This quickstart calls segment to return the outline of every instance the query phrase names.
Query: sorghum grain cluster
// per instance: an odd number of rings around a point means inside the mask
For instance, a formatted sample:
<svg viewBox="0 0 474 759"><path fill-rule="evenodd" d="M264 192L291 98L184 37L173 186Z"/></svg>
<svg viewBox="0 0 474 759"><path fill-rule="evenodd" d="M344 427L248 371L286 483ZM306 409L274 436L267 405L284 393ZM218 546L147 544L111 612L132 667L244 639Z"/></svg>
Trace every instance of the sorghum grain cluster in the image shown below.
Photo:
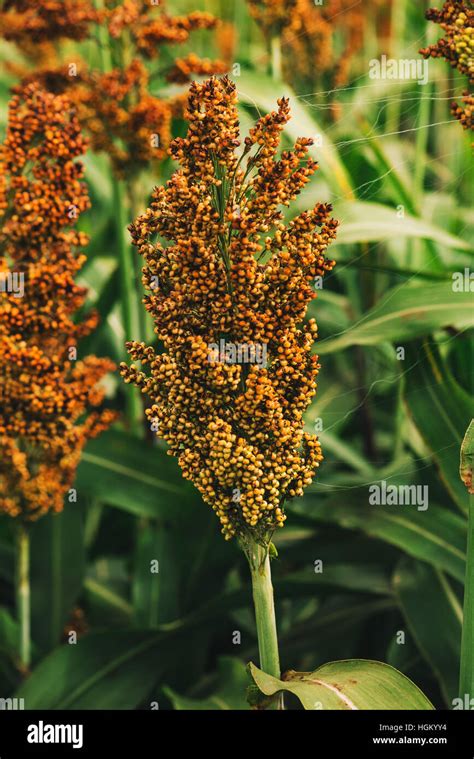
<svg viewBox="0 0 474 759"><path fill-rule="evenodd" d="M276 35L280 36L283 49L284 72L287 79L297 86L312 87L320 83L322 74L330 75L330 86L340 87L348 82L350 65L355 55L362 47L368 19L373 20L374 16L379 17L385 3L381 0L369 0L363 3L355 3L351 0L327 0L320 6L315 4L314 0L248 0L251 14L262 28L264 35L268 38ZM336 35L340 38L336 44Z"/></svg>
<svg viewBox="0 0 474 759"><path fill-rule="evenodd" d="M187 113L189 126L186 138L173 140L170 152L180 165L166 186L154 189L150 208L131 225L132 240L145 260L142 279L148 292L144 302L155 323L155 331L161 348L134 342L126 344L133 360L142 364L120 365L125 382L134 384L152 400L147 415L152 429L169 444L168 454L176 456L185 477L191 480L218 515L225 537L244 536L250 531L263 540L275 527L284 525L284 500L300 495L312 480L323 456L317 437L303 431L303 415L315 393L319 359L311 351L318 330L314 320L303 323L308 304L315 296L313 282L335 266L324 254L335 234L337 222L330 217L331 206L320 204L285 223L280 206L289 206L318 167L308 154L312 139L299 138L293 149L278 154L281 133L290 116L288 99L278 101L278 110L260 118L241 146L234 84L226 77L191 85ZM259 364L215 356L217 345L266 348L267 362Z"/></svg>
<svg viewBox="0 0 474 759"><path fill-rule="evenodd" d="M155 4L147 0L108 0L99 12L86 0L62 3L57 0L38 0L33 11L28 2L9 3L0 14L0 34L6 39L16 43L33 65L33 71L15 65L13 73L21 77L23 85L34 81L55 94L68 93L76 105L82 129L87 132L93 151L109 153L117 176L131 178L151 162L163 159L171 139L170 125L174 114L182 112L181 97L165 99L154 94L149 70L156 70L156 59L160 58L163 46L185 44L195 30L215 29L218 20L210 14L197 11L180 17L167 14L165 0ZM120 50L120 63L105 71L92 68L75 53L72 61L51 45L51 40L71 39L79 41L91 35L93 28L98 36L98 25L106 26L112 49ZM192 53L164 65L162 75L164 79L181 84L190 82L192 77L227 71L227 64L217 60L202 59ZM109 40L101 40L100 45L109 45Z"/></svg>
<svg viewBox="0 0 474 759"><path fill-rule="evenodd" d="M37 0L33 3L29 0L6 0L2 4L2 9L0 13L0 34L9 41L13 41L29 52L31 43L36 44L67 38L79 41L88 38L90 31L90 25L98 22L103 18L103 14L95 9L93 3L88 0Z"/></svg>
<svg viewBox="0 0 474 759"><path fill-rule="evenodd" d="M66 97L52 95L31 84L11 99L6 139L0 150L0 276L3 285L0 294L0 357L2 381L0 385L0 511L34 520L48 511L61 512L65 494L72 485L80 455L85 442L102 431L114 419L111 411L90 410L101 403L104 393L97 382L114 366L110 361L91 356L77 361L77 342L96 327L97 317L93 313L81 322L74 317L85 301L86 290L75 283L74 277L84 264L85 256L79 251L87 242L86 236L74 229L77 217L90 206L81 164L75 161L85 148L75 113ZM8 287L14 277L22 278L24 291Z"/></svg>
<svg viewBox="0 0 474 759"><path fill-rule="evenodd" d="M474 4L468 0L447 0L441 9L430 9L426 14L427 19L439 24L446 35L432 45L419 51L426 58L443 58L454 68L467 77L470 85L474 84ZM463 128L473 130L473 94L465 91L462 98L462 105L456 102L452 102L451 111L455 118L459 120Z"/></svg>

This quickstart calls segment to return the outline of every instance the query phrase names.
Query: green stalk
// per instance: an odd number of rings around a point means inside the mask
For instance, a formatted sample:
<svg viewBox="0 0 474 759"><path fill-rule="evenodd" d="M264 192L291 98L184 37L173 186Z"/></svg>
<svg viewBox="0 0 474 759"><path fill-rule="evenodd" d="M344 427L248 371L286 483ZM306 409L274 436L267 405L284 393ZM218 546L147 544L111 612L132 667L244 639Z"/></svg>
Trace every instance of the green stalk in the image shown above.
<svg viewBox="0 0 474 759"><path fill-rule="evenodd" d="M252 539L248 543L246 552L251 572L253 596L255 612L259 652L260 668L268 674L280 679L280 665L273 588L271 578L270 560L268 547L262 546ZM281 703L275 702L272 708L281 708Z"/></svg>
<svg viewBox="0 0 474 759"><path fill-rule="evenodd" d="M416 155L415 162L413 182L413 187L414 197L418 198L418 204L420 207L424 191L424 186L427 163L428 163L427 153L427 149L429 133L427 126L429 124L431 108L431 98L433 94L433 87L432 83L427 83L420 98L418 122L417 126L421 128L416 132L415 155Z"/></svg>
<svg viewBox="0 0 474 759"><path fill-rule="evenodd" d="M276 81L281 82L283 78L282 73L282 61L281 38L279 34L274 34L270 40L270 49L271 71L271 77Z"/></svg>
<svg viewBox="0 0 474 759"><path fill-rule="evenodd" d="M132 259L135 275L135 288L136 286L135 299L136 307L138 311L138 332L135 339L142 341L147 339L147 327L150 323L146 318L147 313L143 305L144 289L142 283L142 269L143 263L136 251L132 252ZM130 179L127 185L127 198L130 220L134 223L142 211L143 194L141 191L141 186L139 178ZM154 334L152 331L149 337L151 343L154 338Z"/></svg>
<svg viewBox="0 0 474 759"><path fill-rule="evenodd" d="M464 604L461 649L460 682L459 695L463 700L467 693L469 699L474 698L474 499L470 497L468 524L468 532L466 566L464 592Z"/></svg>
<svg viewBox="0 0 474 759"><path fill-rule="evenodd" d="M111 52L110 38L108 32L107 26L104 24L97 24L97 38L99 45L99 54L102 72L105 73L111 71L113 67ZM94 0L94 7L97 9L104 9L105 5L104 0Z"/></svg>
<svg viewBox="0 0 474 759"><path fill-rule="evenodd" d="M31 628L30 593L30 538L28 530L24 523L20 522L18 528L17 551L16 595L17 601L17 611L20 628L20 657L23 667L28 670L31 660Z"/></svg>
<svg viewBox="0 0 474 759"><path fill-rule="evenodd" d="M399 60L402 56L404 44L403 35L406 24L407 10L407 0L398 0L392 4L391 21L391 40L392 46L391 57ZM394 98L388 103L387 110L387 131L390 132L398 131L400 127L401 107L401 98Z"/></svg>
<svg viewBox="0 0 474 759"><path fill-rule="evenodd" d="M113 188L116 228L119 258L119 265L122 313L126 340L140 339L140 324L136 294L137 287L131 247L127 237L127 219L125 203L125 188L124 181L114 178L113 183ZM141 400L137 393L130 390L126 394L127 418L131 431L140 434L140 426L143 415L142 411Z"/></svg>

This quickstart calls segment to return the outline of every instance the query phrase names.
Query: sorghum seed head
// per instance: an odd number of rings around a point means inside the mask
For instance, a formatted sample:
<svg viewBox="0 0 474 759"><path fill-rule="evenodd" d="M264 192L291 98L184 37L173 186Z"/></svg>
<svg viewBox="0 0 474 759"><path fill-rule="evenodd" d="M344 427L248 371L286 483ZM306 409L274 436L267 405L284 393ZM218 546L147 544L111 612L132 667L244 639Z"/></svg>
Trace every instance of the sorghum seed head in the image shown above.
<svg viewBox="0 0 474 759"><path fill-rule="evenodd" d="M148 293L144 301L155 322L155 331L164 348L162 353L143 343L131 342L126 345L134 363L120 365L124 381L134 383L152 400L147 415L153 430L168 442L170 454L177 457L185 477L191 480L218 515L226 538L251 532L263 537L285 522L284 499L300 495L313 477L322 457L318 438L303 431L303 414L315 393L319 363L311 351L317 329L314 321L303 324L308 303L315 297L311 282L334 267L324 254L335 234L337 222L330 217L331 206L319 204L285 224L280 207L290 205L318 167L308 153L312 140L299 138L294 148L277 155L281 133L290 116L288 99L280 99L277 110L260 118L241 145L235 85L226 77L191 84L187 112L189 123L187 137L174 140L170 152L180 165L165 187L155 188L150 206L131 226L132 240L144 258L143 281ZM219 351L223 343L228 347L242 346L247 356L265 351L266 361L223 359Z"/></svg>
<svg viewBox="0 0 474 759"><path fill-rule="evenodd" d="M84 303L86 290L75 283L74 278L86 259L80 250L87 242L86 235L74 229L77 217L90 206L81 164L73 160L85 150L78 121L70 102L64 96L55 96L31 83L11 99L6 139L0 150L0 271L2 286L0 293L0 358L2 381L0 385L0 511L34 520L48 511L62 511L65 493L72 485L84 443L107 427L115 416L111 411L89 411L103 400L103 392L98 383L105 373L114 367L110 361L92 356L77 361L77 341L95 327L97 320L95 313L78 323L74 314ZM4 286L15 279L23 282L23 289Z"/></svg>

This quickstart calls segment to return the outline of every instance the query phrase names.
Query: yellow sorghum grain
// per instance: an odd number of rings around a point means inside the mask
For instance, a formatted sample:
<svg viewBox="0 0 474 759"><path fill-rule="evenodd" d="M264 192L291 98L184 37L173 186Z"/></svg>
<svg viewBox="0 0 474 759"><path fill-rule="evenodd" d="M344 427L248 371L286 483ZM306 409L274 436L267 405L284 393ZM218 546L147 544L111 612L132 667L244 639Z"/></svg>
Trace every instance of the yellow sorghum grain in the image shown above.
<svg viewBox="0 0 474 759"><path fill-rule="evenodd" d="M144 300L163 350L135 342L126 344L135 364L120 366L125 382L135 384L152 400L147 415L153 430L168 443L170 455L176 456L186 478L191 480L218 515L225 537L243 536L249 531L263 539L285 520L284 501L300 494L313 478L323 456L317 437L303 431L303 415L316 391L319 358L310 351L318 332L314 319L302 324L309 302L315 297L312 282L335 266L324 254L335 234L337 222L330 217L331 206L320 204L285 223L279 206L289 206L318 167L308 154L312 139L298 138L294 148L277 157L281 133L290 116L288 99L278 101L278 110L260 118L241 146L235 85L227 78L212 78L202 84L191 84L186 116L189 122L187 137L174 140L170 152L180 165L167 184L154 190L150 207L131 226L133 241L144 258L143 281L148 294ZM215 353L222 340L229 349L236 346L266 353L267 361L230 360Z"/></svg>

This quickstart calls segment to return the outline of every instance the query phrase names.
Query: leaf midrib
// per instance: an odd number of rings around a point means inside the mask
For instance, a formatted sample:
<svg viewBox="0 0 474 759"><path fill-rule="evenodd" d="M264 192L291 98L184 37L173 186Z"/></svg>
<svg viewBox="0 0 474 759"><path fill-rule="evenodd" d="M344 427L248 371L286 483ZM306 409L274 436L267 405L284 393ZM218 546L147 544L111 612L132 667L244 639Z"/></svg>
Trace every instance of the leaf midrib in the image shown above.
<svg viewBox="0 0 474 759"><path fill-rule="evenodd" d="M108 459L100 456L85 452L82 457L83 461L99 466L109 471L124 475L141 483L147 484L159 489L173 493L182 494L184 489L177 485L173 485L142 472L138 472L135 470L122 464L119 464Z"/></svg>
<svg viewBox="0 0 474 759"><path fill-rule="evenodd" d="M398 311L393 311L375 319L357 324L357 328L350 328L345 334L337 338L328 338L326 344L333 343L333 346L344 344L348 335L356 334L358 344L362 344L360 341L371 339L373 335L357 335L357 331L369 328L370 329L377 327L389 320L396 320L420 311L429 312L433 311L459 309L472 310L472 302L462 302L455 307L452 302L446 303L429 304L424 306L406 308ZM320 348L324 346L325 341L321 341Z"/></svg>
<svg viewBox="0 0 474 759"><path fill-rule="evenodd" d="M406 520L402 517L397 517L391 514L384 513L384 518L389 522L391 521L406 527L412 531L431 539L433 543L437 544L443 547L448 551L465 561L467 555L459 549L449 543L446 542L440 538L434 533L428 531L415 523Z"/></svg>
<svg viewBox="0 0 474 759"><path fill-rule="evenodd" d="M157 642L159 636L157 635L150 640L145 641L138 645L133 649L129 650L98 670L91 676L78 685L73 691L69 693L67 697L57 703L54 709L67 709L71 703L78 699L94 685L98 681L123 664L149 649Z"/></svg>

